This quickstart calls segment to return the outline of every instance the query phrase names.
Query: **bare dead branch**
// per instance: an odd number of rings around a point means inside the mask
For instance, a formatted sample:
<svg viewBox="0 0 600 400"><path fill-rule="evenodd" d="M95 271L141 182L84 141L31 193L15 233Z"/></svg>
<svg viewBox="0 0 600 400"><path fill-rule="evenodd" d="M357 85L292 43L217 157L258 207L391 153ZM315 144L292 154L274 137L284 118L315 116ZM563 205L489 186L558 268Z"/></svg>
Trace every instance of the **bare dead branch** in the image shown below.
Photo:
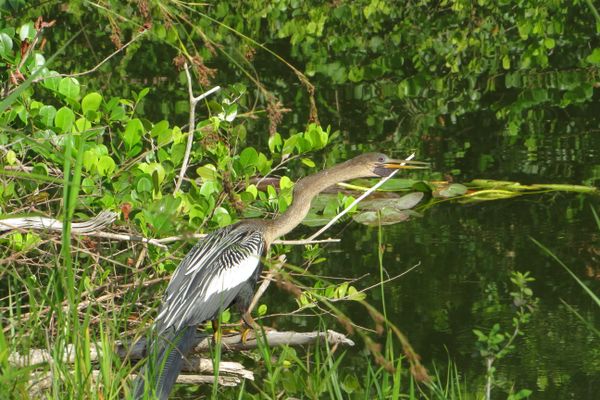
<svg viewBox="0 0 600 400"><path fill-rule="evenodd" d="M21 217L4 219L0 220L0 232L15 229L27 228L28 229L45 230L62 231L63 222L56 219L36 216L30 217ZM72 232L75 234L89 234L97 231L111 224L117 218L117 213L109 211L102 211L101 213L87 221L83 222L77 222L72 224Z"/></svg>
<svg viewBox="0 0 600 400"><path fill-rule="evenodd" d="M148 31L146 29L135 36L128 42L121 47L116 50L92 68L86 71L76 73L68 74L58 74L51 77L76 77L85 75L90 74L96 71L103 65L116 55L125 50L129 46L136 41L143 35ZM39 82L49 77L47 76L34 79L33 82Z"/></svg>
<svg viewBox="0 0 600 400"><path fill-rule="evenodd" d="M195 97L193 93L192 81L187 62L185 62L184 67L188 85L188 91L190 106L189 117L188 138L185 152L179 176L174 191L174 195L178 192L184 179L187 168L192 147L195 128L195 109L198 102L215 92L221 89L219 85L200 95Z"/></svg>

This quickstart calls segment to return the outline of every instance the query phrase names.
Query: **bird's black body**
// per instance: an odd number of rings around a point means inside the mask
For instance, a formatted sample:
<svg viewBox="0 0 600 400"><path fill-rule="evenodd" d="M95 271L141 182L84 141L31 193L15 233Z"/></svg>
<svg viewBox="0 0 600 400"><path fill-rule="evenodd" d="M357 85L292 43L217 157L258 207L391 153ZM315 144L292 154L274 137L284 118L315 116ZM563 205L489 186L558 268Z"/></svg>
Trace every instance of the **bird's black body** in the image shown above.
<svg viewBox="0 0 600 400"><path fill-rule="evenodd" d="M182 366L183 358L191 349L196 327L208 320L215 320L222 311L234 304L243 314L245 323L252 320L246 313L251 301L255 285L261 273L260 258L273 240L288 233L302 221L309 211L312 199L319 193L335 183L361 177L389 176L394 169L409 168L423 168L424 163L402 160L393 160L380 153L367 153L305 178L295 184L293 202L283 214L272 220L248 220L217 230L198 243L184 258L174 274L167 288L159 314L154 323L153 334L148 343L148 362L136 382L134 392L137 400L147 393L154 393L162 400L167 398Z"/></svg>
<svg viewBox="0 0 600 400"><path fill-rule="evenodd" d="M159 314L156 318L151 338L148 339L148 361L135 384L135 398L142 398L145 392L150 393L154 391L158 399L166 399L181 370L183 358L191 349L197 325L209 320L215 320L223 310L233 305L243 314L248 308L261 270L260 258L265 250L265 242L262 234L255 224L241 222L213 232L199 242L184 258L174 274L167 288ZM153 382L152 386L145 385L145 381Z"/></svg>

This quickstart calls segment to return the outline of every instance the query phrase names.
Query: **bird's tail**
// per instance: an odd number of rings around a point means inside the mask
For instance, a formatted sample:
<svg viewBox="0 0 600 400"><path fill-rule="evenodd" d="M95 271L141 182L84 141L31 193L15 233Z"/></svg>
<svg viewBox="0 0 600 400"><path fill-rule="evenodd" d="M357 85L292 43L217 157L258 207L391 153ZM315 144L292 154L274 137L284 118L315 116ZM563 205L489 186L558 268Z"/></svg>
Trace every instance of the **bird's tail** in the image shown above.
<svg viewBox="0 0 600 400"><path fill-rule="evenodd" d="M157 398L161 400L167 400L172 388L176 381L182 367L184 356L188 354L194 343L196 326L188 326L177 331L171 328L163 332L159 337L149 338L147 344L147 349L148 359L145 365L141 370L134 382L134 397L136 400Z"/></svg>

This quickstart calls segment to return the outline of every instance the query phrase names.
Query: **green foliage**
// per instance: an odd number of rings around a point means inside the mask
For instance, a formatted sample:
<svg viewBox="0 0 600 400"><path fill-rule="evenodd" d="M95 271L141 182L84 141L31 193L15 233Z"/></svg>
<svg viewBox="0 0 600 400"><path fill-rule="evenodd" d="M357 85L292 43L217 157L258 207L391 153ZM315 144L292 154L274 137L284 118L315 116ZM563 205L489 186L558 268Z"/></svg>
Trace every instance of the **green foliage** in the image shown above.
<svg viewBox="0 0 600 400"><path fill-rule="evenodd" d="M528 272L524 273L516 271L511 273L510 281L517 287L515 291L509 292L516 310L515 314L512 318L512 331L503 331L499 323L494 323L490 329L486 332L475 328L473 332L477 338L477 346L480 356L485 360L487 380L486 384L485 399L490 399L491 389L494 384L496 369L494 363L502 359L515 350L514 342L517 337L523 335L523 328L530 320L533 312L538 301L534 296L529 284L536 280L530 276ZM524 389L515 394L511 393L511 399L519 399L527 397L531 394L530 390ZM493 307L499 307L499 304L494 304Z"/></svg>

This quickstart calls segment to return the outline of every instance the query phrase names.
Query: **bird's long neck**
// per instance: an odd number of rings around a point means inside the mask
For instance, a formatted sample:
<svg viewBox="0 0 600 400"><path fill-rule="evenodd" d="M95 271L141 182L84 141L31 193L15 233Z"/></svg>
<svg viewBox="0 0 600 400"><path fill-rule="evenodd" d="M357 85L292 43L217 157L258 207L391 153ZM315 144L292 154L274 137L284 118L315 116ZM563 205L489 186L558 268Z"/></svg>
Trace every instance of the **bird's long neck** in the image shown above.
<svg viewBox="0 0 600 400"><path fill-rule="evenodd" d="M268 243L286 234L295 228L306 216L310 209L312 199L321 192L327 188L337 183L356 178L366 176L365 172L347 167L346 162L304 178L298 181L294 186L293 201L283 214L272 220L266 221L266 228L265 235Z"/></svg>

